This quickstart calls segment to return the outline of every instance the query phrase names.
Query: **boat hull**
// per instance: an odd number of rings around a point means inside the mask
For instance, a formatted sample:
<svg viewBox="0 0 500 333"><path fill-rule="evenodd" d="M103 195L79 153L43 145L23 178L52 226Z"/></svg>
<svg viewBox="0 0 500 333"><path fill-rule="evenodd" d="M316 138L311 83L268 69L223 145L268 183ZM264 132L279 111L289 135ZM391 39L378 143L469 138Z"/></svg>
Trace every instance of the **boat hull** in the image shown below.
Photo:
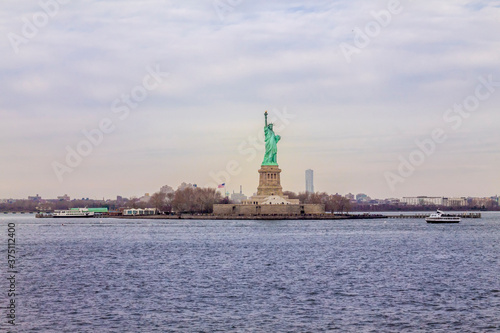
<svg viewBox="0 0 500 333"><path fill-rule="evenodd" d="M93 215L78 216L72 215L74 216L58 216L54 215L51 217L56 218L92 218L96 216Z"/></svg>
<svg viewBox="0 0 500 333"><path fill-rule="evenodd" d="M459 223L460 221L460 219L442 219L426 218L426 222L429 223Z"/></svg>

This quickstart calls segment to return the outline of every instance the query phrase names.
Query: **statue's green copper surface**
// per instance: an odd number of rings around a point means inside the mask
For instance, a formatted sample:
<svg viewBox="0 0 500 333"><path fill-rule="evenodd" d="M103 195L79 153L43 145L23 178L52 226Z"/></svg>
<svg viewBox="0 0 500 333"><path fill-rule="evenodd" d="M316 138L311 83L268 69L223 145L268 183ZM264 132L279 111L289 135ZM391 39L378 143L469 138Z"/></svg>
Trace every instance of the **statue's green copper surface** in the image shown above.
<svg viewBox="0 0 500 333"><path fill-rule="evenodd" d="M264 129L265 135L265 146L266 150L264 158L262 165L278 165L277 160L277 144L281 138L279 135L275 135L273 128L273 124L268 124L267 118L268 116L267 110L265 113L265 125Z"/></svg>

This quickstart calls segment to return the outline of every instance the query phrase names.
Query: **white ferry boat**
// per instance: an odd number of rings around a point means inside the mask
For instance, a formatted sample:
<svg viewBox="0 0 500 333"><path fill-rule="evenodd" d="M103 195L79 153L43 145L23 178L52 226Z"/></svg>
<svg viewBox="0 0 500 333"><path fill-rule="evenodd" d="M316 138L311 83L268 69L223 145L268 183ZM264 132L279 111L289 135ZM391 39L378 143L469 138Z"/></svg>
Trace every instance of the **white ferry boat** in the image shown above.
<svg viewBox="0 0 500 333"><path fill-rule="evenodd" d="M432 214L428 217L425 219L427 223L459 223L461 219L460 216L452 215L447 215L442 212L443 211L438 210L437 212Z"/></svg>
<svg viewBox="0 0 500 333"><path fill-rule="evenodd" d="M53 214L51 215L55 218L71 218L90 217L94 217L95 212L91 211L90 211L86 208L77 208L79 209L65 210L55 210Z"/></svg>

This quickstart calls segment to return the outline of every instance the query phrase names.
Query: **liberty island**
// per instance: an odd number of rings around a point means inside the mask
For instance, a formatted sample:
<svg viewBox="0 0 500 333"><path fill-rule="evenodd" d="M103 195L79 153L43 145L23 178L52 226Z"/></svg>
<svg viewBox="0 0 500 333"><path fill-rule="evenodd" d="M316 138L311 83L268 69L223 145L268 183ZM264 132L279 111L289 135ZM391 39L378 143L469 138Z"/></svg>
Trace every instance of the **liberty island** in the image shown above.
<svg viewBox="0 0 500 333"><path fill-rule="evenodd" d="M215 204L213 212L215 216L237 216L241 217L264 216L278 216L282 218L290 217L311 216L317 216L325 214L325 205L319 204L300 204L299 199L291 199L287 196L283 194L283 190L281 184L281 174L282 170L279 167L277 159L278 153L278 144L281 139L281 135L276 135L273 124L268 122L268 111L264 113L265 121L264 131L265 137L265 151L264 158L259 173L259 184L257 190L257 194L239 204Z"/></svg>

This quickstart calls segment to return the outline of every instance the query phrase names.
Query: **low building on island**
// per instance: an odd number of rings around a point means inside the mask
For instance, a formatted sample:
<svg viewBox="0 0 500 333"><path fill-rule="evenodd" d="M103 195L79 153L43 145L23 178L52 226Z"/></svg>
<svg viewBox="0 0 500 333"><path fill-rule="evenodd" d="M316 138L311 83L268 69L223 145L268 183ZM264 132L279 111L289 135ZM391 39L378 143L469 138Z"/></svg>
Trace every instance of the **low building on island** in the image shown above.
<svg viewBox="0 0 500 333"><path fill-rule="evenodd" d="M128 208L123 210L123 216L139 216L156 215L157 213L157 209L155 208L143 208L145 209L139 208L138 209L132 208Z"/></svg>

